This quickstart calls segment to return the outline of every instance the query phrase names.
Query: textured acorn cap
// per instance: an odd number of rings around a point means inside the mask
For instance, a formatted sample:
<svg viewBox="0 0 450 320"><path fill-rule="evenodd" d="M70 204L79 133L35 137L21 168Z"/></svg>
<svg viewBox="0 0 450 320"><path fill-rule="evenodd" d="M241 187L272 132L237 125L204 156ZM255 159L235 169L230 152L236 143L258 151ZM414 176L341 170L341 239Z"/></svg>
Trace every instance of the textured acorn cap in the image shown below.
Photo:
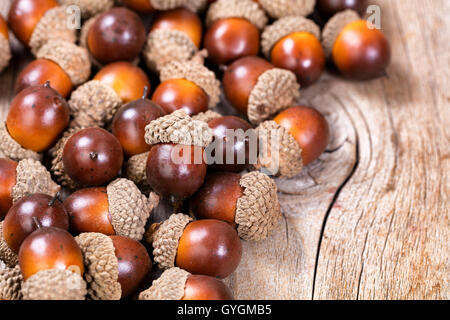
<svg viewBox="0 0 450 320"><path fill-rule="evenodd" d="M273 18L276 19L288 16L307 16L313 12L317 0L259 0L259 3L264 10Z"/></svg>
<svg viewBox="0 0 450 320"><path fill-rule="evenodd" d="M114 5L114 0L59 0L60 3L64 5L77 5L81 11L81 15L83 19L87 19L98 14L111 9Z"/></svg>
<svg viewBox="0 0 450 320"><path fill-rule="evenodd" d="M206 0L149 0L152 7L158 10L168 10L177 8L182 6L187 8L195 12L199 11L206 7L208 1Z"/></svg>
<svg viewBox="0 0 450 320"><path fill-rule="evenodd" d="M358 13L355 11L349 9L344 11L343 11L336 14L328 21L324 28L322 32L322 44L324 48L325 53L328 57L331 55L334 44L337 38L341 32L344 27L353 22L357 21L361 19Z"/></svg>
<svg viewBox="0 0 450 320"><path fill-rule="evenodd" d="M192 220L192 218L184 214L178 213L180 214L173 214L165 221L161 223L151 235L151 237L146 237L147 241L151 242L153 249L154 261L158 263L159 267L165 269L174 267L178 246L179 240L181 237L185 228Z"/></svg>
<svg viewBox="0 0 450 320"><path fill-rule="evenodd" d="M298 32L307 32L312 34L318 39L320 39L320 30L319 26L315 24L312 20L299 16L297 17L285 17L280 19L276 21L271 25L267 27L262 34L261 39L262 50L265 56L269 59L271 52L272 48L283 38L293 33Z"/></svg>
<svg viewBox="0 0 450 320"><path fill-rule="evenodd" d="M7 268L0 271L0 299L9 300L22 300L22 294L21 289L23 280L20 268L18 265L13 268Z"/></svg>
<svg viewBox="0 0 450 320"><path fill-rule="evenodd" d="M279 125L274 121L266 121L261 124L256 129L259 140L263 150L267 151L261 153L258 160L258 166L265 168L273 174L284 177L293 177L300 173L303 167L303 163L301 154L302 152L300 147L292 135L283 127ZM274 146L275 150L275 155L270 154L274 143L279 144ZM278 140L276 142L272 141L272 137ZM273 132L275 135L271 136ZM277 170L276 173L272 171Z"/></svg>
<svg viewBox="0 0 450 320"><path fill-rule="evenodd" d="M70 42L62 40L51 40L40 48L35 57L50 60L58 64L69 76L73 85L76 86L81 84L88 80L91 72L91 65L88 52L85 48L80 47Z"/></svg>
<svg viewBox="0 0 450 320"><path fill-rule="evenodd" d="M251 240L258 241L267 238L276 225L277 222L281 216L279 203L277 193L277 187L274 181L264 174L256 171L241 176L240 184L244 191L243 195L238 199L236 208L235 221L238 226L237 230L240 237L245 240Z"/></svg>
<svg viewBox="0 0 450 320"><path fill-rule="evenodd" d="M7 267L11 268L15 267L18 263L18 255L10 249L3 237L3 221L0 221L0 260L1 260L5 263Z"/></svg>
<svg viewBox="0 0 450 320"><path fill-rule="evenodd" d="M197 61L197 59L192 59L192 60L183 62L177 61L168 62L161 70L160 75L161 82L163 82L172 79L184 79L192 82L202 89L209 96L209 107L212 108L216 106L220 99L220 83L217 79L215 73L210 70L202 64Z"/></svg>
<svg viewBox="0 0 450 320"><path fill-rule="evenodd" d="M259 5L251 0L218 0L212 4L209 8L206 19L206 24L208 28L215 22L222 19L231 18L241 18L247 20L261 30L265 27L268 22L268 19L265 13L259 6Z"/></svg>
<svg viewBox="0 0 450 320"><path fill-rule="evenodd" d="M109 209L112 219L112 225L117 235L128 237L137 241L141 241L145 231L145 225L149 217L151 212L149 200L145 197L131 180L120 178L110 183L107 187L107 192ZM152 204L152 208L158 204Z"/></svg>
<svg viewBox="0 0 450 320"><path fill-rule="evenodd" d="M85 21L82 26L79 38L79 42L81 47L87 48L87 42L88 34L90 29L93 25L96 20L100 15L101 14L98 14L94 16Z"/></svg>
<svg viewBox="0 0 450 320"><path fill-rule="evenodd" d="M0 34L0 72L2 72L8 65L11 58L11 50L9 42L3 35L4 34Z"/></svg>
<svg viewBox="0 0 450 320"><path fill-rule="evenodd" d="M118 280L119 271L118 270L118 260L115 254L115 248L112 239L105 235L98 233L83 233L75 238L82 251L86 270L84 275L85 279L88 284L88 296L94 300L120 300L122 293L121 286Z"/></svg>
<svg viewBox="0 0 450 320"><path fill-rule="evenodd" d="M14 203L25 196L36 193L42 193L53 196L61 190L60 186L53 181L49 171L38 161L30 159L26 159L19 161L19 162L16 168L16 183L13 187L11 196Z"/></svg>
<svg viewBox="0 0 450 320"><path fill-rule="evenodd" d="M22 288L23 300L85 300L87 292L86 287L86 283L79 274L68 270L53 269L49 270L43 270L33 275L23 283Z"/></svg>
<svg viewBox="0 0 450 320"><path fill-rule="evenodd" d="M46 43L51 40L64 40L73 43L77 42L77 33L76 29L70 29L67 24L71 18L66 6L62 6L53 8L47 11L37 24L31 36L29 45L33 54L36 54L39 49Z"/></svg>
<svg viewBox="0 0 450 320"><path fill-rule="evenodd" d="M4 123L0 125L0 150L4 156L10 159L15 161L19 161L23 159L27 159L42 160L42 154L24 148L11 137L6 127L6 122L2 122Z"/></svg>
<svg viewBox="0 0 450 320"><path fill-rule="evenodd" d="M71 189L76 189L78 186L70 177L64 170L63 157L63 153L64 147L68 139L74 134L84 128L71 128L66 130L63 135L60 139L52 149L50 149L50 154L52 158L51 166L51 170L53 174L56 178L58 182L62 185Z"/></svg>
<svg viewBox="0 0 450 320"><path fill-rule="evenodd" d="M71 125L72 127L76 126L85 128L98 126L103 127L112 120L116 112L122 105L122 101L115 91L109 86L97 80L91 80L78 87L71 95L70 99L68 102L71 113L74 119Z"/></svg>
<svg viewBox="0 0 450 320"><path fill-rule="evenodd" d="M222 115L216 112L209 110L208 111L200 113L191 117L194 120L202 121L208 123L208 122L222 117Z"/></svg>
<svg viewBox="0 0 450 320"><path fill-rule="evenodd" d="M152 286L148 289L140 293L139 300L180 300L184 297L185 293L185 286L190 273L180 268L174 267L163 272L159 278L153 281Z"/></svg>
<svg viewBox="0 0 450 320"><path fill-rule="evenodd" d="M149 151L141 154L135 155L129 158L126 164L125 172L125 176L132 181L141 188L145 190L150 188L147 182L146 175L146 165L148 157Z"/></svg>
<svg viewBox="0 0 450 320"><path fill-rule="evenodd" d="M200 147L207 147L212 142L213 136L212 130L204 121L194 120L182 110L177 110L172 113L152 121L145 128L145 140L147 144L152 145L163 143L171 143L185 145L194 145Z"/></svg>
<svg viewBox="0 0 450 320"><path fill-rule="evenodd" d="M293 105L293 104L300 96L300 86L294 73L290 71L277 68L272 68L260 75L255 86L252 90L249 97L247 115L252 124L258 124L265 120L266 120L281 110Z"/></svg>
<svg viewBox="0 0 450 320"><path fill-rule="evenodd" d="M163 67L168 63L172 61L176 61L185 62L190 60L199 50L186 33L177 30L157 29L149 33L143 53L144 60L148 68L156 72L160 72Z"/></svg>

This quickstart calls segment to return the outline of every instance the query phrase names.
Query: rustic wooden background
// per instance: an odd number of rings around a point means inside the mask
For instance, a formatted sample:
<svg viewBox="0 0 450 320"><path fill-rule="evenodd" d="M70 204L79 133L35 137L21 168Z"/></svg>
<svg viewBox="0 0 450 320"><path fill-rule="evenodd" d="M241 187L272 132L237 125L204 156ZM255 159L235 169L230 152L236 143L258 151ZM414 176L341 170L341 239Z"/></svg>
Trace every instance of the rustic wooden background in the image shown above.
<svg viewBox="0 0 450 320"><path fill-rule="evenodd" d="M382 28L391 41L393 53L392 65L387 71L388 77L362 83L348 82L332 74L325 74L318 85L302 91L303 102L320 110L327 116L333 135L330 145L324 155L296 178L278 181L284 218L270 239L257 243L244 243L244 258L237 271L227 281L234 291L236 298L247 299L449 299L450 251L449 197L450 191L450 30L450 0L380 0L372 2L382 7ZM0 77L0 118L4 119L13 95L14 78L28 60L15 58L10 66ZM7 1L0 0L0 7Z"/></svg>

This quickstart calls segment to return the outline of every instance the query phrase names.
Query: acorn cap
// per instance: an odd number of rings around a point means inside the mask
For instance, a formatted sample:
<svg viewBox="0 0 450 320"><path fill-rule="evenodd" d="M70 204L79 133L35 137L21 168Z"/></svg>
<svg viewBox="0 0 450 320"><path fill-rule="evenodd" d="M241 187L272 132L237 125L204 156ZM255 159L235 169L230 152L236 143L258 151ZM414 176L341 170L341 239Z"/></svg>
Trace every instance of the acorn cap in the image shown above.
<svg viewBox="0 0 450 320"><path fill-rule="evenodd" d="M163 82L172 79L185 79L192 82L202 89L209 96L209 107L212 108L216 106L220 99L220 83L217 79L215 73L210 70L202 64L197 61L197 59L192 59L192 60L183 62L177 61L168 62L161 70L160 75L161 82Z"/></svg>
<svg viewBox="0 0 450 320"><path fill-rule="evenodd" d="M179 240L181 237L185 228L193 219L187 215L179 213L180 214L173 214L165 221L161 223L153 233L150 240L149 239L154 249L153 251L154 261L158 263L159 267L165 269L174 267L178 246Z"/></svg>
<svg viewBox="0 0 450 320"><path fill-rule="evenodd" d="M146 174L146 167L149 151L141 154L135 155L129 158L125 170L125 176L132 181L142 189L147 190L150 188L147 181Z"/></svg>
<svg viewBox="0 0 450 320"><path fill-rule="evenodd" d="M300 86L294 73L290 71L277 68L272 68L260 75L255 86L252 90L249 97L247 115L252 124L258 124L270 118L279 111L292 105L296 99L300 98Z"/></svg>
<svg viewBox="0 0 450 320"><path fill-rule="evenodd" d="M0 260L1 260L5 263L7 267L12 268L14 268L17 264L18 266L18 256L15 252L11 250L4 239L3 234L3 221L0 221Z"/></svg>
<svg viewBox="0 0 450 320"><path fill-rule="evenodd" d="M48 10L35 27L30 39L29 45L31 49L32 53L36 55L37 51L46 43L51 40L64 40L73 43L77 42L77 32L75 28L73 29L69 28L67 24L71 17L67 10L67 6L60 6Z"/></svg>
<svg viewBox="0 0 450 320"><path fill-rule="evenodd" d="M97 14L101 13L110 9L114 6L114 0L94 0L96 1L88 0L59 0L60 3L64 5L77 5L81 11L81 15L83 19L87 19Z"/></svg>
<svg viewBox="0 0 450 320"><path fill-rule="evenodd" d="M4 34L0 34L0 72L2 72L8 65L11 58L11 50L9 42L3 35Z"/></svg>
<svg viewBox="0 0 450 320"><path fill-rule="evenodd" d="M98 126L103 127L112 120L116 112L122 105L122 101L116 92L109 86L97 80L91 80L78 87L71 95L70 99L68 102L71 113L74 119L71 125L72 127L76 126L85 128Z"/></svg>
<svg viewBox="0 0 450 320"><path fill-rule="evenodd" d="M149 33L143 53L144 59L148 68L155 72L160 72L163 67L168 63L172 61L176 61L185 62L190 60L199 50L189 37L188 35L181 31L164 29L157 29Z"/></svg>
<svg viewBox="0 0 450 320"><path fill-rule="evenodd" d="M120 178L110 183L107 187L107 192L109 209L112 219L112 225L117 235L128 237L139 242L141 240L145 232L145 226L151 212L150 206L155 207L157 204L150 205L150 200L145 197L131 180Z"/></svg>
<svg viewBox="0 0 450 320"><path fill-rule="evenodd" d="M46 270L40 271L29 278L23 283L22 288L23 300L85 300L87 292L86 287L86 283L79 274L68 270L52 269L50 270Z"/></svg>
<svg viewBox="0 0 450 320"><path fill-rule="evenodd" d="M45 166L38 161L30 159L25 159L18 162L16 169L16 183L12 189L12 199L13 203L25 196L36 193L42 193L53 196L62 188L52 180L50 173Z"/></svg>
<svg viewBox="0 0 450 320"><path fill-rule="evenodd" d="M288 178L293 177L300 173L303 167L303 163L301 155L302 151L299 145L291 134L283 127L279 125L274 121L265 121L257 127L256 131L261 145L264 151L260 154L258 161L258 166L262 167L269 171L272 174ZM273 144L272 138L277 139L278 146ZM275 154L271 155L272 146L274 148Z"/></svg>
<svg viewBox="0 0 450 320"><path fill-rule="evenodd" d="M206 7L208 1L206 0L149 0L151 5L154 9L161 10L168 10L173 9L184 6L192 11L196 12L201 10Z"/></svg>
<svg viewBox="0 0 450 320"><path fill-rule="evenodd" d="M236 208L235 221L238 226L237 230L240 237L245 240L251 240L258 241L267 238L281 216L280 210L280 206L277 195L277 187L274 181L264 174L256 171L241 176L240 184L244 191L243 195L238 199Z"/></svg>
<svg viewBox="0 0 450 320"><path fill-rule="evenodd" d="M263 9L267 12L268 15L275 19L276 19L288 16L307 16L313 12L317 0L259 0L259 3Z"/></svg>
<svg viewBox="0 0 450 320"><path fill-rule="evenodd" d="M82 251L86 270L84 275L85 279L88 284L88 296L94 300L120 300L122 293L121 286L118 280L119 271L118 270L118 260L115 254L115 248L112 239L104 234L96 233L83 233L75 238Z"/></svg>
<svg viewBox="0 0 450 320"><path fill-rule="evenodd" d="M0 125L0 150L4 156L10 159L15 161L19 161L23 159L27 159L42 160L42 154L24 148L10 136L6 126L6 122L2 122L4 123Z"/></svg>
<svg viewBox="0 0 450 320"><path fill-rule="evenodd" d="M69 76L73 85L76 86L81 84L88 80L91 72L91 65L88 52L85 48L80 47L70 42L62 40L51 40L40 48L35 57L50 60L58 64Z"/></svg>
<svg viewBox="0 0 450 320"><path fill-rule="evenodd" d="M0 270L0 299L9 300L22 300L22 293L21 291L23 279L20 268L17 264L17 266Z"/></svg>
<svg viewBox="0 0 450 320"><path fill-rule="evenodd" d="M159 278L153 281L152 286L148 289L144 291L139 294L139 300L180 300L184 297L185 293L185 286L190 273L180 268L174 267L163 272Z"/></svg>
<svg viewBox="0 0 450 320"><path fill-rule="evenodd" d="M344 27L353 22L357 21L361 19L358 13L355 11L349 9L344 11L343 11L336 14L328 21L323 30L322 35L322 43L326 56L328 57L331 55L334 44L337 38L341 32Z"/></svg>
<svg viewBox="0 0 450 320"><path fill-rule="evenodd" d="M320 39L320 30L319 26L315 24L312 20L299 16L297 17L285 17L280 19L276 21L271 25L267 27L262 34L261 38L261 42L262 50L265 56L269 59L271 52L272 48L283 38L293 33L298 32L307 32L312 34L318 39Z"/></svg>
<svg viewBox="0 0 450 320"><path fill-rule="evenodd" d="M185 145L193 145L206 148L212 142L213 136L212 129L203 121L194 120L182 110L177 110L172 113L152 121L145 128L145 140L147 144L152 145L163 143L171 143Z"/></svg>
<svg viewBox="0 0 450 320"><path fill-rule="evenodd" d="M208 122L222 117L222 115L214 111L208 110L209 111L199 113L193 116L192 117L193 120L203 121L204 122L208 123Z"/></svg>
<svg viewBox="0 0 450 320"><path fill-rule="evenodd" d="M215 22L222 19L231 18L241 18L247 20L261 30L265 27L268 22L268 19L265 13L258 4L251 0L218 0L212 4L209 8L206 19L206 26L209 27Z"/></svg>
<svg viewBox="0 0 450 320"><path fill-rule="evenodd" d="M70 137L74 134L83 129L84 128L71 128L66 130L63 135L60 139L52 149L50 149L50 154L52 158L51 166L51 170L53 174L56 178L58 182L62 185L71 189L75 189L79 186L70 177L64 170L63 157L63 152L65 144Z"/></svg>

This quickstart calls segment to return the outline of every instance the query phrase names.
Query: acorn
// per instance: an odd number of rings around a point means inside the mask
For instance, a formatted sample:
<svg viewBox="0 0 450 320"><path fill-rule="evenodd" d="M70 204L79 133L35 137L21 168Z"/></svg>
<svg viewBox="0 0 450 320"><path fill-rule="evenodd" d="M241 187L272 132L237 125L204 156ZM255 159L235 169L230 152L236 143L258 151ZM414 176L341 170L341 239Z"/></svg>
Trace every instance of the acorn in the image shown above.
<svg viewBox="0 0 450 320"><path fill-rule="evenodd" d="M193 145L197 148L205 148L212 140L212 131L203 120L195 120L188 115L182 110L177 110L171 114L157 119L151 122L146 128L146 133L145 137L146 141L149 145L153 145L161 143L166 143L183 144L187 146ZM126 177L134 182L139 186L145 190L151 189L147 177L147 163L149 156L148 152L131 157L126 164L125 173ZM197 166L204 167L202 164ZM210 114L209 110L206 114Z"/></svg>
<svg viewBox="0 0 450 320"><path fill-rule="evenodd" d="M286 17L280 19L265 29L262 35L262 49L264 54L276 67L286 69L295 73L298 81L302 87L308 86L314 83L318 80L324 69L325 65L325 55L320 40L320 28L311 20L301 17Z"/></svg>
<svg viewBox="0 0 450 320"><path fill-rule="evenodd" d="M0 131L0 135L3 139L0 144L0 149L4 155L14 160L20 160L26 158L37 159L41 159L42 155L40 153L47 150L53 146L56 142L61 133L65 130L69 122L70 114L67 102L60 94L50 87L50 83L46 82L43 86L35 86L29 87L20 92L12 101L6 120Z"/></svg>
<svg viewBox="0 0 450 320"><path fill-rule="evenodd" d="M351 10L347 10L334 15L325 26L322 33L323 45L326 55L331 58L334 63L341 74L351 79L362 80L371 79L383 75L391 60L391 51L389 43L382 31L377 29L368 22L360 18L357 12Z"/></svg>
<svg viewBox="0 0 450 320"><path fill-rule="evenodd" d="M252 124L258 124L267 119L281 110L291 105L300 95L299 91L300 87L293 72L286 70L275 68L272 64L261 58L253 56L239 59L227 67L224 73L223 80L224 93L230 104L247 117Z"/></svg>
<svg viewBox="0 0 450 320"><path fill-rule="evenodd" d="M122 61L120 62L115 62L103 67L94 77L93 80L97 80L113 88L124 104L138 99L142 97L142 92L144 92L145 87L148 87L148 91L150 91L150 82L145 72L137 66L131 63Z"/></svg>
<svg viewBox="0 0 450 320"><path fill-rule="evenodd" d="M268 21L264 12L257 4L250 0L219 0L211 5L208 11L206 19L206 23L208 30L205 35L204 47L208 50L210 60L217 65L227 65L239 58L247 56L254 56L258 55L260 46L260 31L264 28Z"/></svg>
<svg viewBox="0 0 450 320"><path fill-rule="evenodd" d="M52 87L64 97L67 97L72 90L72 88L81 84L88 80L91 70L91 65L87 50L72 43L61 40L51 40L40 48L36 55L37 60L30 63L19 75L16 80L15 91L19 92L30 86L42 85L49 81Z"/></svg>
<svg viewBox="0 0 450 320"><path fill-rule="evenodd" d="M59 6L56 0L14 0L11 6L8 19L11 29L20 41L31 48L32 53L36 54L39 49L46 43L51 40L64 40L73 43L77 42L76 29L71 28L67 25L67 21L71 21L71 17L66 6ZM27 10L21 9L25 6Z"/></svg>
<svg viewBox="0 0 450 320"><path fill-rule="evenodd" d="M190 210L197 219L216 219L224 221L237 228L237 232L242 239L257 241L267 238L275 227L281 216L279 203L277 193L277 187L274 181L264 174L256 171L241 176L235 173L222 172L214 173L207 177L204 184L190 200Z"/></svg>
<svg viewBox="0 0 450 320"><path fill-rule="evenodd" d="M185 8L178 8L166 12L162 12L157 15L148 35L145 47L143 52L143 56L148 68L158 73L164 65L171 61L177 61L184 62L190 60L197 52L199 48L202 36L202 23L198 16L193 12Z"/></svg>
<svg viewBox="0 0 450 320"><path fill-rule="evenodd" d="M368 5L368 0L317 0L317 4L316 7L319 13L323 18L327 19L331 17L337 13L343 11L347 9L351 9L357 12L361 15L364 15Z"/></svg>
<svg viewBox="0 0 450 320"><path fill-rule="evenodd" d="M121 144L126 156L133 156L147 152L150 148L150 146L146 144L144 137L145 133L145 126L154 120L167 114L160 106L147 98L147 89L146 87L142 98L131 102L121 107L115 115L112 124L112 132L117 138Z"/></svg>
<svg viewBox="0 0 450 320"><path fill-rule="evenodd" d="M259 162L256 167L260 167L264 168L271 174L283 177L291 178L300 173L304 165L308 165L319 157L325 150L328 144L330 133L328 124L325 118L317 111L311 108L303 106L296 106L287 109L278 114L273 120L263 122L256 130L260 141L265 151L260 153Z"/></svg>
<svg viewBox="0 0 450 320"><path fill-rule="evenodd" d="M152 286L139 294L139 300L234 300L233 295L230 289L220 280L212 277L201 275L193 275L186 271L176 267L174 267L163 272L159 278L153 281Z"/></svg>
<svg viewBox="0 0 450 320"><path fill-rule="evenodd" d="M79 274L68 270L50 269L48 270L42 270L28 278L22 285L22 290L23 300L71 300L85 300L87 293L87 285L83 278Z"/></svg>
<svg viewBox="0 0 450 320"><path fill-rule="evenodd" d="M84 19L88 19L94 16L110 9L114 6L114 0L94 0L96 1L88 0L58 0L61 4L69 6L74 5L78 6L81 11L81 17Z"/></svg>
<svg viewBox="0 0 450 320"><path fill-rule="evenodd" d="M220 99L220 83L213 72L203 65L203 56L204 52L200 52L198 55L189 61L184 62L174 61L167 63L161 70L160 75L161 83L156 89L151 100L158 104L168 113L172 113L173 111L182 109L189 115L194 115L200 112L205 112L210 108L214 108L218 103Z"/></svg>
<svg viewBox="0 0 450 320"><path fill-rule="evenodd" d="M0 184L1 188L0 199L0 220L3 219L6 214L13 204L25 196L36 193L43 193L53 197L61 188L54 182L53 182L50 174L45 167L38 161L30 159L22 160L18 162L0 157Z"/></svg>
<svg viewBox="0 0 450 320"><path fill-rule="evenodd" d="M12 56L9 41L8 27L6 22L0 14L0 72L1 72L7 67Z"/></svg>
<svg viewBox="0 0 450 320"><path fill-rule="evenodd" d="M266 11L268 15L274 19L277 19L288 16L307 16L313 12L317 0L257 0L261 7Z"/></svg>
<svg viewBox="0 0 450 320"><path fill-rule="evenodd" d="M206 172L207 166L203 157L203 149L207 147L212 141L212 132L205 122L193 120L183 110L178 110L169 115L164 116L152 121L146 128L145 141L152 146L149 152L146 171L147 181L151 188L161 196L170 198L177 201L182 200L190 196L202 185ZM174 151L181 155L179 162L175 162L173 157ZM187 157L184 153L188 153Z"/></svg>
<svg viewBox="0 0 450 320"><path fill-rule="evenodd" d="M25 281L40 271L54 269L67 270L83 275L84 271L83 259L81 250L77 243L71 234L65 230L53 227L40 227L27 237L20 247L19 255L19 263L22 275Z"/></svg>
<svg viewBox="0 0 450 320"><path fill-rule="evenodd" d="M145 43L146 32L145 27L140 17L133 11L123 7L116 7L102 13L88 21L83 27L81 44L88 49L92 59L96 65L104 65L119 61L136 61Z"/></svg>
<svg viewBox="0 0 450 320"><path fill-rule="evenodd" d="M83 233L75 238L83 253L84 260L86 267L85 278L88 285L88 296L94 300L118 300L131 294L136 290L141 282L145 279L151 268L151 261L144 246L137 241L123 237L119 237L115 236L111 237L98 233Z"/></svg>
<svg viewBox="0 0 450 320"><path fill-rule="evenodd" d="M23 279L21 273L20 268L17 264L17 266L10 268L0 269L0 300L22 300L22 285Z"/></svg>
<svg viewBox="0 0 450 320"><path fill-rule="evenodd" d="M124 5L130 9L142 14L149 14L154 12L155 10L152 6L150 2L152 1L148 0L120 0L123 4Z"/></svg>
<svg viewBox="0 0 450 320"><path fill-rule="evenodd" d="M112 182L106 187L90 188L78 190L67 198L64 202L64 204L71 219L71 229L74 234L79 234L85 232L93 232L102 233L108 235L115 235L128 237L132 239L140 241L143 236L145 231L144 227L152 211L158 205L158 198L155 194L151 194L149 198L142 194L133 182L127 179L119 178Z"/></svg>
<svg viewBox="0 0 450 320"><path fill-rule="evenodd" d="M62 161L64 172L76 185L85 187L92 186L100 186L108 183L118 176L121 170L123 162L123 151L120 143L115 136L105 129L94 127L84 129L77 132L70 136L66 142L62 151Z"/></svg>
<svg viewBox="0 0 450 320"><path fill-rule="evenodd" d="M153 256L159 267L163 269L167 269L176 266L194 274L201 274L221 278L225 278L235 271L240 262L242 253L242 246L241 241L235 229L223 221L210 219L194 221L189 216L182 214L172 214L169 219L159 224L153 224L147 232L146 239L153 247Z"/></svg>
<svg viewBox="0 0 450 320"><path fill-rule="evenodd" d="M69 217L62 203L59 199L59 193L54 197L40 193L36 193L21 198L11 207L3 222L3 238L11 249L18 254L21 245L26 238L38 228L37 221L41 226L50 227L55 227L67 230L69 229Z"/></svg>

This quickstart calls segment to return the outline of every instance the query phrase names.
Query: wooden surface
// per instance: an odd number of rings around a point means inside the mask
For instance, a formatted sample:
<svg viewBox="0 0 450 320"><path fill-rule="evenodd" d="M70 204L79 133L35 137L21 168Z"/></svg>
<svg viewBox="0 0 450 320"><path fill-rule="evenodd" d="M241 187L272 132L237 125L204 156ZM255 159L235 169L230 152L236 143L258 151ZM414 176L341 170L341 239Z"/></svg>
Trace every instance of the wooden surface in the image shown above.
<svg viewBox="0 0 450 320"><path fill-rule="evenodd" d="M372 1L382 7L382 27L392 43L393 61L388 71L388 77L362 83L345 81L334 75L325 74L318 85L302 91L302 102L318 109L326 115L332 129L332 140L325 154L296 178L278 181L284 218L270 239L257 243L244 243L244 258L237 272L226 280L234 290L236 298L249 299L449 299L450 251L449 197L450 191L450 23L448 18L450 4L449 0L380 0ZM4 119L11 98L14 76L22 66L16 60L0 77L0 116Z"/></svg>

